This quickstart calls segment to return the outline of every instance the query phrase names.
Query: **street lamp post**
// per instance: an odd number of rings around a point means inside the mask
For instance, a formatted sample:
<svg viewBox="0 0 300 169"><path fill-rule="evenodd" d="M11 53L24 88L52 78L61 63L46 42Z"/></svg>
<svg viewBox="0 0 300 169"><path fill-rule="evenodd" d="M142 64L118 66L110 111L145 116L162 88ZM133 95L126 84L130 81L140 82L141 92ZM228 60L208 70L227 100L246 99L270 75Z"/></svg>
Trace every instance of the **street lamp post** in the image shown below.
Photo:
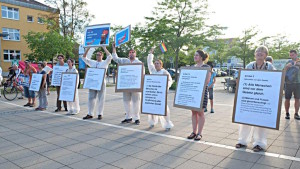
<svg viewBox="0 0 300 169"><path fill-rule="evenodd" d="M2 65L1 62L2 64L1 60L2 54L1 53L2 49L1 46L1 42L2 38L1 37L5 37L9 35L5 33L0 33L0 66Z"/></svg>

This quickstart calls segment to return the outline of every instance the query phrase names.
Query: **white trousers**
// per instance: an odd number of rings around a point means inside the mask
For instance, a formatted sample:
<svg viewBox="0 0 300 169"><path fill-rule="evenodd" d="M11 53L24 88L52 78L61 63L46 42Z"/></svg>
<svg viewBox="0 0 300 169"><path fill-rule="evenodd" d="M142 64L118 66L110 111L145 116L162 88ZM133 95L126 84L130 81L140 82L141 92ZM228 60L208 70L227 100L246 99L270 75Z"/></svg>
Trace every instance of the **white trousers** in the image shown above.
<svg viewBox="0 0 300 169"><path fill-rule="evenodd" d="M140 113L141 97L141 93L139 92L123 92L123 99L124 107L126 112L125 119L128 119L133 118L134 121L140 119Z"/></svg>
<svg viewBox="0 0 300 169"><path fill-rule="evenodd" d="M239 127L239 136L238 143L245 145L246 145L251 142L251 141L253 137L253 146L254 148L257 144L258 145L264 149L268 148L267 147L267 129L259 127L255 127L241 124Z"/></svg>
<svg viewBox="0 0 300 169"><path fill-rule="evenodd" d="M78 114L80 111L79 98L78 94L78 90L77 88L75 94L75 98L74 102L67 102L68 113L73 114ZM78 86L77 84L76 88Z"/></svg>
<svg viewBox="0 0 300 169"><path fill-rule="evenodd" d="M97 104L96 110L96 114L99 115L103 115L104 109L104 105L106 90L106 86L107 85L103 84L103 90L99 91L100 90L89 90L88 103L88 115L94 116L94 109L96 102ZM96 101L97 99L97 102Z"/></svg>
<svg viewBox="0 0 300 169"><path fill-rule="evenodd" d="M158 122L158 118L159 118L163 129L164 127L165 129L174 127L174 125L170 120L170 113L169 106L167 106L167 112L166 116L149 115L148 116L148 121L150 125L156 125Z"/></svg>

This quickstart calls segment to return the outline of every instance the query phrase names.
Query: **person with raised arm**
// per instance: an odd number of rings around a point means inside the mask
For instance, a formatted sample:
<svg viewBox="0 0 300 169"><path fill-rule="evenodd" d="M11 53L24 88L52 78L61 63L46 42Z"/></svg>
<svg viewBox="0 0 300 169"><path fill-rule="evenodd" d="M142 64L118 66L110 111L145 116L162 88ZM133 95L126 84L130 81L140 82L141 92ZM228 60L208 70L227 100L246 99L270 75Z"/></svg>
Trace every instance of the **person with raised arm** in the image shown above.
<svg viewBox="0 0 300 169"><path fill-rule="evenodd" d="M95 90L89 89L88 102L88 114L82 119L89 119L93 118L94 113L94 109L96 102L96 98L97 100L98 105L96 109L96 113L98 117L98 120L101 120L103 118L104 106L105 97L106 91L106 81L104 77L104 80L102 90ZM105 46L102 46L103 50L105 51L106 55L107 56L105 60L103 60L103 53L100 51L96 53L96 59L98 60L92 60L88 58L87 57L88 51L89 53L90 48L87 48L82 58L85 63L92 68L102 68L107 69L109 64L111 63L112 57L110 53L106 48Z"/></svg>
<svg viewBox="0 0 300 169"><path fill-rule="evenodd" d="M140 116L141 96L141 92L123 92L123 102L126 113L125 118L121 123L131 123L133 119L134 120L136 125L139 125L140 123ZM119 58L116 52L115 42L113 45L113 49L112 56L114 61L119 64L125 64L142 63L136 56L136 52L134 49L130 49L128 54L128 58Z"/></svg>
<svg viewBox="0 0 300 169"><path fill-rule="evenodd" d="M168 91L171 86L173 82L172 79L172 78L168 71L166 71L163 67L163 62L160 60L159 59L155 60L154 65L153 63L153 59L154 55L153 54L154 48L151 48L148 55L147 60L148 67L150 74L158 74L167 75L168 77ZM150 125L150 128L154 127L158 122L158 118L159 118L162 126L166 131L170 130L174 125L170 119L170 110L168 104L167 107L167 112L166 116L160 116L158 117L157 115L148 115L148 121Z"/></svg>

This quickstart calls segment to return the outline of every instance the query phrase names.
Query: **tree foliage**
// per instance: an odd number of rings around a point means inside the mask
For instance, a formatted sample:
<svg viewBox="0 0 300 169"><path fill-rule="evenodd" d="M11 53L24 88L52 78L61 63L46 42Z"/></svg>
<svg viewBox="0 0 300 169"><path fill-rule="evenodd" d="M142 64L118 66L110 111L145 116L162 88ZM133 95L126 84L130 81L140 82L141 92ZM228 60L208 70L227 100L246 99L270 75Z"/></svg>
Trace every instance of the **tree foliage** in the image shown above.
<svg viewBox="0 0 300 169"><path fill-rule="evenodd" d="M209 26L204 23L208 17L207 4L207 0L163 0L162 2L158 2L158 4L154 11L152 12L153 16L149 17L145 17L147 24L145 27L140 29L139 33L141 37L140 43L150 47L154 45L155 47L162 42L160 41L164 41L169 51L164 55L165 60L171 57L175 57L175 68L177 72L178 66L180 62L180 58L181 52L185 53L189 50L194 49L199 46L207 43L209 38L216 35L216 34L220 34L220 27L216 26ZM177 74L175 79L177 81Z"/></svg>
<svg viewBox="0 0 300 169"><path fill-rule="evenodd" d="M23 36L26 41L28 45L28 47L31 51L31 53L25 54L26 57L31 60L38 61L46 61L51 60L58 54L63 54L66 56L70 57L74 57L74 55L72 51L74 45L74 41L70 38L68 37L64 37L57 32L55 31L50 31L48 32L29 32L27 35Z"/></svg>
<svg viewBox="0 0 300 169"><path fill-rule="evenodd" d="M290 42L285 35L277 34L278 35L264 37L258 41L261 43L259 44L267 46L269 50L269 55L271 56L275 59L288 59L289 57L289 52L291 49L298 50L300 49L300 43L294 42Z"/></svg>
<svg viewBox="0 0 300 169"><path fill-rule="evenodd" d="M59 18L59 22L61 31L64 37L69 36L73 38L77 39L82 31L83 31L84 27L89 24L89 22L95 17L85 8L87 7L87 3L83 0L45 0L46 3L55 8L58 9L59 13L60 13Z"/></svg>
<svg viewBox="0 0 300 169"><path fill-rule="evenodd" d="M246 64L253 60L254 56L255 46L255 38L258 34L259 33L257 29L254 26L243 31L243 35L235 40L232 44L232 46L228 53L230 57L231 56L235 56L242 59L243 61L243 66L245 69Z"/></svg>

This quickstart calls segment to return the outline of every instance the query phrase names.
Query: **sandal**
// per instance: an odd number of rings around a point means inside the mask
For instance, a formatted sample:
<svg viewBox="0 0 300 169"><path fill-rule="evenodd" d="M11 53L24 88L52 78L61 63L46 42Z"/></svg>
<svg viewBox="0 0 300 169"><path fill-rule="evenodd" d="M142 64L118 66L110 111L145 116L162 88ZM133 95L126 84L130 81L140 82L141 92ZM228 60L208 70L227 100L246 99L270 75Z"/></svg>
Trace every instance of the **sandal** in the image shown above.
<svg viewBox="0 0 300 169"><path fill-rule="evenodd" d="M242 144L238 143L238 145L237 143L235 147L238 148L244 148L248 146Z"/></svg>
<svg viewBox="0 0 300 169"><path fill-rule="evenodd" d="M197 136L196 135L193 131L190 135L190 136L187 137L187 139L193 139Z"/></svg>
<svg viewBox="0 0 300 169"><path fill-rule="evenodd" d="M252 150L255 152L259 152L265 150L263 148L258 145L256 145Z"/></svg>
<svg viewBox="0 0 300 169"><path fill-rule="evenodd" d="M196 141L200 141L202 139L202 135L201 134L197 134L195 138L193 139Z"/></svg>

